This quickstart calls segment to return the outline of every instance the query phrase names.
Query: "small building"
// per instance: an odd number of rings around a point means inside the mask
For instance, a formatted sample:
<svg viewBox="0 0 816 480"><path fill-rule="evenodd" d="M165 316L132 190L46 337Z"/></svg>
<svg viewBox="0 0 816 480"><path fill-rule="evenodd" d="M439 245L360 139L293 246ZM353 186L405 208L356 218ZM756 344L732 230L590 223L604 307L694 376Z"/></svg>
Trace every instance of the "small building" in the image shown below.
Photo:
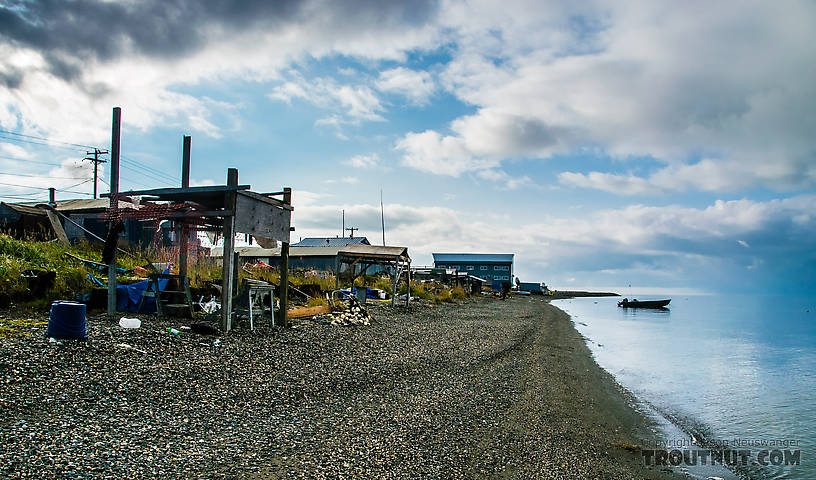
<svg viewBox="0 0 816 480"><path fill-rule="evenodd" d="M84 240L93 241L97 239L93 235L102 238L106 238L109 220L104 216L111 202L107 199L73 199L55 201L52 206L70 243L77 243ZM48 202L28 202L12 203L0 202L0 227L16 238L36 238L47 239L54 238L55 233L44 208L38 205L48 205ZM155 223L129 219L124 221L125 230L120 233L120 238L129 244L144 246L149 245L154 237ZM119 204L122 209L132 207L131 203L119 200Z"/></svg>
<svg viewBox="0 0 816 480"><path fill-rule="evenodd" d="M388 262L376 261L366 267L365 274L370 275L386 272L393 274L392 267L387 263L393 260L392 256L404 256L406 262L410 262L406 247L386 247L366 245L348 245L344 246L318 247L291 246L289 250L289 270L315 270L336 273L339 258L355 254L362 258L367 256L380 260L385 257ZM276 268L280 267L281 247L270 249L251 246L235 247L234 252L238 253L241 263L248 263L253 264L261 262ZM219 258L223 257L223 247L214 247L210 253L211 257Z"/></svg>
<svg viewBox="0 0 816 480"><path fill-rule="evenodd" d="M468 253L433 253L434 263L434 268L452 268L461 272L465 272L486 280L495 290L500 290L503 282L511 283L513 279L513 268L514 254L490 254Z"/></svg>
<svg viewBox="0 0 816 480"><path fill-rule="evenodd" d="M538 294L543 294L542 285L541 283L529 282L517 282L517 287L519 291L528 292Z"/></svg>
<svg viewBox="0 0 816 480"><path fill-rule="evenodd" d="M366 237L308 237L302 239L298 242L291 245L291 247L340 247L350 245L371 245Z"/></svg>

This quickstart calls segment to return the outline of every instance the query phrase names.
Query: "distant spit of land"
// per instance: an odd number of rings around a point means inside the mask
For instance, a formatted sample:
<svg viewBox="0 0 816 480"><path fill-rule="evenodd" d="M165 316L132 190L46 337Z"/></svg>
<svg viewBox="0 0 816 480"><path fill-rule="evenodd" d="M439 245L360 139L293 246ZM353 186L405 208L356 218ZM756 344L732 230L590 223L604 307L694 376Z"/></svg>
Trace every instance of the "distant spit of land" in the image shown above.
<svg viewBox="0 0 816 480"><path fill-rule="evenodd" d="M579 291L557 290L553 291L553 295L548 297L551 299L559 299L581 297L598 297L621 296L617 293L609 292L599 292Z"/></svg>

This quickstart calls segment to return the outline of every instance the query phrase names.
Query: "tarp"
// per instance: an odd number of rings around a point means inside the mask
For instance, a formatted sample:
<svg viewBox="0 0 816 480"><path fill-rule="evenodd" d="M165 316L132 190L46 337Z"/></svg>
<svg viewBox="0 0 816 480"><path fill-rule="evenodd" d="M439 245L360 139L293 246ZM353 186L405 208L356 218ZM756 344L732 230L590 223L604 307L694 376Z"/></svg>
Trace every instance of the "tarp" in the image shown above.
<svg viewBox="0 0 816 480"><path fill-rule="evenodd" d="M147 290L150 280L145 280L134 284L124 285L117 285L117 311L123 311L135 313L152 313L156 312L156 308L155 297L146 297L144 303L140 312L139 305L142 300L144 293ZM169 280L167 279L158 279L158 287L160 291L164 291ZM168 267L163 273L169 273Z"/></svg>

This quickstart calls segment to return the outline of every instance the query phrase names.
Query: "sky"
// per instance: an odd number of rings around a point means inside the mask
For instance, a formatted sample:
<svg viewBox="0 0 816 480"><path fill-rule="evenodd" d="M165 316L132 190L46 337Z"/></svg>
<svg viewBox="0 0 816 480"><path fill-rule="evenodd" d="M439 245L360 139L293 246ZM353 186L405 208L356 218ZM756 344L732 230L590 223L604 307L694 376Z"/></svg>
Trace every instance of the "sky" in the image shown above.
<svg viewBox="0 0 816 480"><path fill-rule="evenodd" d="M813 293L816 279L816 6L812 1L661 2L657 1L379 1L75 0L0 0L0 201L47 199L47 187L56 186L59 198L86 198L92 191L93 165L83 157L94 148L110 149L112 107L122 107L121 190L179 186L183 134L192 136L192 185L225 184L227 167L239 168L239 182L261 192L293 188L295 237L341 235L342 219L375 244L381 244L380 191L384 206L387 244L407 246L415 264L430 265L432 252L515 253L515 274L523 281L542 281L555 288L634 286L689 291L763 293ZM108 189L106 164L100 165L100 192Z"/></svg>

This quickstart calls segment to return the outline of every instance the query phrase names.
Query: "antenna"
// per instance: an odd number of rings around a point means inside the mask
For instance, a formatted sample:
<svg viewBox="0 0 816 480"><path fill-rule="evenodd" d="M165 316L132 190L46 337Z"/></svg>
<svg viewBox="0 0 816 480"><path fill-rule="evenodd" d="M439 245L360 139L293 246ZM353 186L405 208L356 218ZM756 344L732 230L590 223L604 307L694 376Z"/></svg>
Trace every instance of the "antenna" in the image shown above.
<svg viewBox="0 0 816 480"><path fill-rule="evenodd" d="M341 237L344 237L345 235L345 225L344 214L344 210L342 210L342 222Z"/></svg>
<svg viewBox="0 0 816 480"><path fill-rule="evenodd" d="M384 213L383 198L382 189L380 189L381 212L382 232L382 243L384 247L386 244L385 234L384 217Z"/></svg>

